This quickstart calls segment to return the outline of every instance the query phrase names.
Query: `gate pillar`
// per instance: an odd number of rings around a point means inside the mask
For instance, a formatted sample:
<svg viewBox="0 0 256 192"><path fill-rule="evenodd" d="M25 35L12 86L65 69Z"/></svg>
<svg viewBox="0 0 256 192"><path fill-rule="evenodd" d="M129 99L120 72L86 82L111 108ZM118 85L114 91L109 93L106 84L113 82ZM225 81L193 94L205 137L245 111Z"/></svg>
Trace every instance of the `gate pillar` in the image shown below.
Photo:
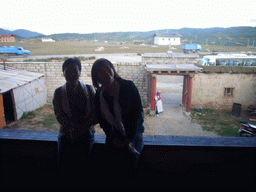
<svg viewBox="0 0 256 192"><path fill-rule="evenodd" d="M155 102L156 88L156 84L157 78L155 74L152 74L151 77L151 87L150 102L150 108L151 112L154 111L155 111Z"/></svg>
<svg viewBox="0 0 256 192"><path fill-rule="evenodd" d="M192 89L192 80L194 76L194 75L189 74L191 75L187 76L188 79L187 84L187 95L186 108L186 112L190 112L191 106Z"/></svg>

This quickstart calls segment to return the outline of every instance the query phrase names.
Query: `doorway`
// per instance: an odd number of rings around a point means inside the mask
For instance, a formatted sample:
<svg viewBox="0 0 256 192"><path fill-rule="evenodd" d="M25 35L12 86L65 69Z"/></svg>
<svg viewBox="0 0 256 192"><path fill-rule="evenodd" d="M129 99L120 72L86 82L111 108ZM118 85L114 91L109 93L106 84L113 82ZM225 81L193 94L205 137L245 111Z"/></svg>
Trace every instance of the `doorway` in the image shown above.
<svg viewBox="0 0 256 192"><path fill-rule="evenodd" d="M4 115L6 124L10 124L11 122L15 121L15 113L14 106L13 95L12 91L9 91L3 94Z"/></svg>
<svg viewBox="0 0 256 192"><path fill-rule="evenodd" d="M165 112L172 111L174 112L181 108L182 101L183 83L183 76L179 76L175 75L176 76L166 75L159 75L157 76L156 91L160 91L162 92L161 94L163 105Z"/></svg>
<svg viewBox="0 0 256 192"><path fill-rule="evenodd" d="M183 76L183 88L182 99L182 103L186 110L187 114L191 113L190 112L191 103L192 91L192 79L195 75L197 73L202 69L198 67L197 67L193 64L149 64L145 67L150 77L150 104L150 108L151 114L154 113L155 109L155 98L156 90L157 76L162 75L166 75L171 76L175 75L179 76Z"/></svg>

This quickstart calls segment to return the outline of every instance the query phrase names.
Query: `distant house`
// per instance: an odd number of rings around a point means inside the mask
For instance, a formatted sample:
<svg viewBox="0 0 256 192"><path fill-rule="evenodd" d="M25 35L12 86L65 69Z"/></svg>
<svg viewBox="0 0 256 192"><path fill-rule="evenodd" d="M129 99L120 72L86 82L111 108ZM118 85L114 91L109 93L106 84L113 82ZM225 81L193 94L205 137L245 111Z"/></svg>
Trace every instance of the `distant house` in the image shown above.
<svg viewBox="0 0 256 192"><path fill-rule="evenodd" d="M180 45L181 43L180 44L180 39L181 35L177 33L155 33L153 36L154 40L154 44L157 45Z"/></svg>
<svg viewBox="0 0 256 192"><path fill-rule="evenodd" d="M7 35L0 35L0 42L15 42L15 36L11 34Z"/></svg>
<svg viewBox="0 0 256 192"><path fill-rule="evenodd" d="M56 41L51 38L42 38L42 42L54 42Z"/></svg>
<svg viewBox="0 0 256 192"><path fill-rule="evenodd" d="M104 47L97 47L98 48L94 50L96 51L104 51Z"/></svg>
<svg viewBox="0 0 256 192"><path fill-rule="evenodd" d="M136 44L142 44L144 42L141 40L133 40L133 43Z"/></svg>

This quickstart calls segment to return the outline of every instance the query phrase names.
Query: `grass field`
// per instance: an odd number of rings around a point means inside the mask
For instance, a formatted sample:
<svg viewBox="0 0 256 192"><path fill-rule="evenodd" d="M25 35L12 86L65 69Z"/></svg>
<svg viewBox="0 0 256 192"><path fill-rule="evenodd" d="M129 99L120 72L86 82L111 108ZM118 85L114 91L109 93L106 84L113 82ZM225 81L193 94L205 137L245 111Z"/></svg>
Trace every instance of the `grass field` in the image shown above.
<svg viewBox="0 0 256 192"><path fill-rule="evenodd" d="M0 46L20 46L25 49L30 51L32 56L35 55L58 55L81 54L88 54L111 53L138 53L143 54L141 53L162 52L167 52L170 46L164 46L144 45L140 45L132 43L133 42L120 44L119 42L111 42L107 43L101 42L74 41L62 41L50 42L30 41L26 41L20 42L18 41L13 43L6 43L0 42ZM239 52L243 52L252 51L252 52L256 51L255 49L247 48L248 47L233 46L211 45L205 46L207 45L202 45L202 52L208 51ZM180 46L173 46L177 49L172 50L175 52L181 52ZM104 47L104 51L94 51L98 47Z"/></svg>
<svg viewBox="0 0 256 192"><path fill-rule="evenodd" d="M158 52L167 52L168 48L168 46L163 46L151 47L154 45L136 45L133 43L127 43L119 45L118 43L100 43L96 42L76 41L66 41L46 42L44 43L36 41L34 42L25 42L5 43L1 43L1 45L8 46L20 46L27 50L29 50L31 55L57 55L80 54L88 54L111 53L135 53ZM99 47L104 47L104 51L94 51ZM126 48L129 47L129 49Z"/></svg>
<svg viewBox="0 0 256 192"><path fill-rule="evenodd" d="M203 109L199 112L195 109L191 109L191 116L194 121L202 125L204 130L211 131L212 131L218 134L218 136L231 137L237 137L240 135L236 132L238 132L240 125L239 120L240 122L241 118L232 116L228 113L224 111L217 110L211 109Z"/></svg>

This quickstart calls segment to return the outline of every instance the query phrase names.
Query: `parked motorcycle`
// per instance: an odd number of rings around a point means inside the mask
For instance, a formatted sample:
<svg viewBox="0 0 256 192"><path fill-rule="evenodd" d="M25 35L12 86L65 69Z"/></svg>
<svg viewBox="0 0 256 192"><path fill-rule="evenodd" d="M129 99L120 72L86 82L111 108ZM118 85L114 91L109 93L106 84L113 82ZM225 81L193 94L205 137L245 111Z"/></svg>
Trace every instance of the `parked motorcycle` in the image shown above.
<svg viewBox="0 0 256 192"><path fill-rule="evenodd" d="M250 124L245 120L241 120L243 121L240 121L240 127L239 131L238 131L241 137L255 137L256 135L256 125Z"/></svg>

